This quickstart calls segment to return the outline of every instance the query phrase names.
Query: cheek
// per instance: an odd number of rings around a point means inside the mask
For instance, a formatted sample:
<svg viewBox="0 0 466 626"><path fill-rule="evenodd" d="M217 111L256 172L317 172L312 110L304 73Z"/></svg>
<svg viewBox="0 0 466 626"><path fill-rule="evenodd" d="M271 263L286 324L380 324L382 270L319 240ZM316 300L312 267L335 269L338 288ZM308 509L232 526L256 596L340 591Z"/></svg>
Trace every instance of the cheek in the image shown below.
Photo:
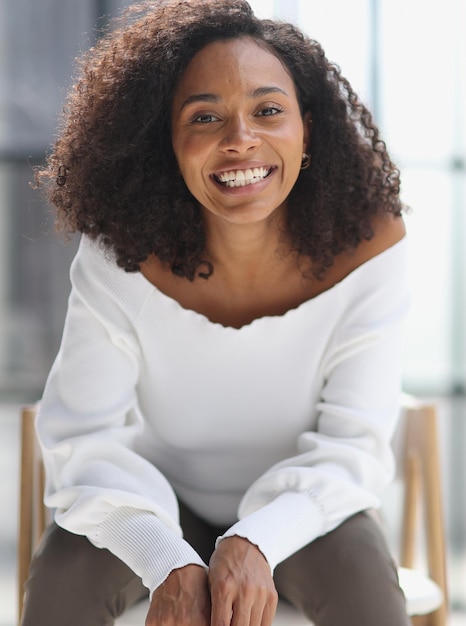
<svg viewBox="0 0 466 626"><path fill-rule="evenodd" d="M288 164L288 169L294 173L296 170L299 171L301 166L302 161L303 149L303 143L301 139L301 135L298 130L293 138L289 137L286 146L286 157Z"/></svg>
<svg viewBox="0 0 466 626"><path fill-rule="evenodd" d="M207 155L206 147L200 138L191 137L189 138L175 138L173 142L173 147L179 168L183 175L195 176L201 174L202 165L204 162Z"/></svg>
<svg viewBox="0 0 466 626"><path fill-rule="evenodd" d="M283 131L277 135L276 134L275 140L279 142L289 158L295 158L297 153L299 156L299 160L301 160L304 143L303 125L299 123L294 123L281 130Z"/></svg>
<svg viewBox="0 0 466 626"><path fill-rule="evenodd" d="M301 170L301 168L303 149L303 144L299 140L302 134L298 130L292 141L289 136L286 145L286 153L283 154L284 160L284 184L288 187L290 192L298 178Z"/></svg>

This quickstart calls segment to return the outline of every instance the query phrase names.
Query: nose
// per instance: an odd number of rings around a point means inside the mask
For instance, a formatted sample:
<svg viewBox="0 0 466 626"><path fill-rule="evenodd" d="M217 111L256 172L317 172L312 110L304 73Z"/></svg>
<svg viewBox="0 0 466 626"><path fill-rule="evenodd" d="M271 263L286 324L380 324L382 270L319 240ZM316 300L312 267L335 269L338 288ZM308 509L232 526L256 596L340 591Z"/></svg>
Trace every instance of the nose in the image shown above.
<svg viewBox="0 0 466 626"><path fill-rule="evenodd" d="M228 153L234 153L243 154L257 147L261 144L261 139L254 128L253 122L239 115L230 118L225 128L225 134L221 142L221 149Z"/></svg>

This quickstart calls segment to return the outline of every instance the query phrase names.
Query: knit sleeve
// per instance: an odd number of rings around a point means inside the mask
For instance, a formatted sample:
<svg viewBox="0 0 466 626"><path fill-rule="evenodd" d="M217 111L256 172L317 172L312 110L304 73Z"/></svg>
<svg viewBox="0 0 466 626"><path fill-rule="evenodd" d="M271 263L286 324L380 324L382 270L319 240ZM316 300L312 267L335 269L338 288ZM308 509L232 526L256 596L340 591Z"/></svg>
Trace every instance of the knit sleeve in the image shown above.
<svg viewBox="0 0 466 626"><path fill-rule="evenodd" d="M373 260L347 279L339 291L341 312L340 321L327 348L322 365L324 383L317 406L317 430L302 433L297 442L298 454L273 466L254 482L243 497L239 510L239 520L219 540L232 535L245 537L260 548L272 567L318 537L331 531L353 514L379 505L378 495L394 475L394 461L390 443L398 415L401 383L403 327L409 301L406 279L406 246L403 240L387 257Z"/></svg>
<svg viewBox="0 0 466 626"><path fill-rule="evenodd" d="M139 344L133 326L139 310L143 308L147 290L141 282L109 263L98 248L84 241L72 266L72 287L61 347L47 381L40 407L36 425L46 471L45 504L54 510L56 523L73 533L84 535L99 548L107 548L131 568L151 591L161 584L173 569L192 562L205 567L200 557L183 538L179 524L177 499L169 483L156 467L139 455L134 441L144 435L145 421L138 404L137 389L140 366ZM114 287L118 283L124 298Z"/></svg>

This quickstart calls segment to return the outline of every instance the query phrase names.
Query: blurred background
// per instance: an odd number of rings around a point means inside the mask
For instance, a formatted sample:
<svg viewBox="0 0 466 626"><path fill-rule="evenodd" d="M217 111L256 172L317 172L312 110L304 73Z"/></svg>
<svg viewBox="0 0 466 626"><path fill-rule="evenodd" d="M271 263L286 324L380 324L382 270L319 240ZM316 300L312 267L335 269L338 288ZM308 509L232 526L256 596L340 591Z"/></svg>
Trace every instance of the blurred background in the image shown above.
<svg viewBox="0 0 466 626"><path fill-rule="evenodd" d="M329 59L336 63L372 110L393 158L401 168L403 201L412 208L406 219L410 243L410 275L413 303L408 325L404 383L405 391L439 401L441 420L440 436L447 529L450 602L455 611L466 616L466 167L466 37L466 2L459 0L432 2L414 0L252 0L251 4L259 16L284 18L295 23L323 45ZM121 0L0 0L0 471L0 504L5 511L0 517L0 626L12 626L15 622L15 557L17 530L18 450L17 406L38 399L60 341L69 289L68 269L78 241L65 242L56 237L49 208L30 186L34 165L41 163L54 137L58 116L72 79L75 57L92 45L107 22L131 2Z"/></svg>

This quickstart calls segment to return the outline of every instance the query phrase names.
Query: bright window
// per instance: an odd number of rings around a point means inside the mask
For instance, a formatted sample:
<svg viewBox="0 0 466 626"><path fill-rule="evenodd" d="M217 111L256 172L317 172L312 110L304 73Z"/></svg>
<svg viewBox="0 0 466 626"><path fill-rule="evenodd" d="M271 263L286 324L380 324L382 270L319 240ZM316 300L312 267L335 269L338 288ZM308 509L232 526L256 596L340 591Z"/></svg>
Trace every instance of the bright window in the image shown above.
<svg viewBox="0 0 466 626"><path fill-rule="evenodd" d="M410 279L413 302L407 332L405 387L416 392L445 393L466 390L466 255L463 251L466 246L466 187L465 178L466 126L463 115L466 108L466 40L463 31L466 20L466 3L461 0L445 0L441 3L427 3L423 0L329 0L253 0L251 4L260 17L276 17L297 23L308 35L321 43L329 59L338 65L360 95L372 110L393 158L402 171L402 198L412 209L406 220L410 243Z"/></svg>

